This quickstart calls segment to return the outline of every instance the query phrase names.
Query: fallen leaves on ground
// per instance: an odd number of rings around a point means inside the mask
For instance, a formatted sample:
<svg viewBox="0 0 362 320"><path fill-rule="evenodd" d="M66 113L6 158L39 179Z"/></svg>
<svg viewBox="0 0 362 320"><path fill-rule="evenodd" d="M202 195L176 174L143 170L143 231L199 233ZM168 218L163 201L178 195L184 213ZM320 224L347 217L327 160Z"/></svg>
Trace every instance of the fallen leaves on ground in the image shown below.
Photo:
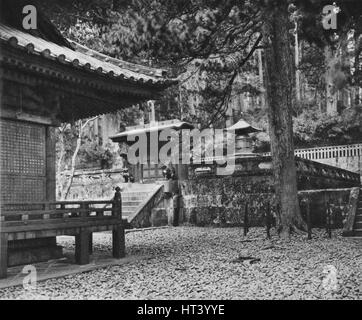
<svg viewBox="0 0 362 320"><path fill-rule="evenodd" d="M40 282L34 291L25 291L21 286L0 290L0 298L5 299L362 299L362 240L345 238L341 237L339 230L333 232L333 238L329 240L323 230L315 230L312 241L301 235L294 235L290 241L280 240L274 233L271 239L265 239L265 230L258 228L251 229L247 237L244 237L242 228L215 228L178 227L127 233L126 238L127 256L139 256L146 255L152 257L118 266L112 266L88 272ZM94 251L111 252L111 235L107 233L94 234ZM333 289L323 286L323 280L326 276L324 269L332 265L337 271L337 287ZM60 244L68 249L74 249L74 239L61 237ZM251 259L243 259L243 257L253 258L255 263L250 263Z"/></svg>

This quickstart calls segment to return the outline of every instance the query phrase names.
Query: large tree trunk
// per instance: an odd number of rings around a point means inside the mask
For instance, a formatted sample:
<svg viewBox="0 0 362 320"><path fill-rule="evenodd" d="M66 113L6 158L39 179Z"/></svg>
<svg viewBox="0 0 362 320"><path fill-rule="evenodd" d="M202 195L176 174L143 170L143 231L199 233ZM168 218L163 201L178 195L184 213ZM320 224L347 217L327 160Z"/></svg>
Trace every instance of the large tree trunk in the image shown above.
<svg viewBox="0 0 362 320"><path fill-rule="evenodd" d="M292 122L293 86L293 57L291 49L291 44L289 40L289 30L288 26L290 25L286 1L277 5L275 4L265 9L265 22L263 28L263 32L265 48L265 75L266 99L268 110L269 129L275 181L275 193L279 208L277 215L278 230L282 237L289 237L290 233L295 227L299 229L305 229L305 224L301 216L299 206L297 195L297 181L294 151Z"/></svg>
<svg viewBox="0 0 362 320"><path fill-rule="evenodd" d="M352 100L353 98L352 104L355 105L360 105L362 101L361 97L362 75L362 16L359 20L359 27L355 29L354 36L354 46L355 50L354 55L354 77L355 81L353 91L354 94Z"/></svg>
<svg viewBox="0 0 362 320"><path fill-rule="evenodd" d="M258 71L260 87L262 92L261 91L260 98L261 104L261 108L264 109L266 104L265 101L265 95L264 78L264 74L263 70L264 70L262 54L262 50L260 48L258 51L258 67L259 73Z"/></svg>

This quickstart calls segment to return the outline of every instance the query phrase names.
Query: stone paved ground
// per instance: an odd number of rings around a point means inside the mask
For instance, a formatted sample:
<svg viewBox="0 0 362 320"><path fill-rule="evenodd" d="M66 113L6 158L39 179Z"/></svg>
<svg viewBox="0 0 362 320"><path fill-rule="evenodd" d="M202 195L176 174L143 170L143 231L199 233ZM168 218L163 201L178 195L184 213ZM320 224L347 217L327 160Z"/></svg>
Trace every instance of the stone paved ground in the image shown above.
<svg viewBox="0 0 362 320"><path fill-rule="evenodd" d="M335 231L332 239L327 239L323 231L316 231L313 241L308 241L302 236L295 236L290 243L282 242L274 235L271 241L265 239L264 229L252 228L246 239L242 235L242 228L211 228L179 227L130 233L126 235L127 255L151 255L149 259L133 262L120 266L113 266L89 272L46 281L38 283L36 290L26 291L20 287L16 287L0 290L0 299L22 299L26 298L47 299L362 299L362 240L342 238L339 231ZM95 239L95 250L110 251L110 234L96 234ZM73 238L62 237L59 242L68 249L74 249ZM333 287L333 281L328 284L328 280L333 273L333 267L337 272L337 286ZM248 261L241 261L241 257L250 256L261 259L253 264Z"/></svg>

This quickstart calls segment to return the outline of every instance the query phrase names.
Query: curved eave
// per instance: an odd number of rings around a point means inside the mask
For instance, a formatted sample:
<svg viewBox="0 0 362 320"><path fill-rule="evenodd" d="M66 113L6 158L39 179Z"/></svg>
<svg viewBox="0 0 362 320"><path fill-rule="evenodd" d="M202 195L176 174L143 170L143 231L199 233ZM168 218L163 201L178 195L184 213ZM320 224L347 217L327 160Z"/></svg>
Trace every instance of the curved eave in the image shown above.
<svg viewBox="0 0 362 320"><path fill-rule="evenodd" d="M18 50L25 52L30 55L38 56L45 60L49 60L61 65L65 65L78 70L80 69L85 71L94 78L102 77L127 83L141 85L147 87L153 87L157 90L162 90L172 85L177 83L177 79L170 79L160 76L160 70L156 69L148 68L127 63L121 60L114 59L97 53L90 49L88 54L70 49L31 35L10 27L0 24L0 39L2 48L9 46ZM126 69L131 65L134 70ZM100 57L102 55L102 59L96 59ZM143 72L136 72L140 70Z"/></svg>
<svg viewBox="0 0 362 320"><path fill-rule="evenodd" d="M164 126L152 126L141 129L136 129L123 132L117 134L109 138L113 141L117 143L123 142L127 142L127 137L130 136L138 136L144 134L149 134L152 132L159 132L163 130L175 130L177 131L185 129L189 129L191 130L195 128L193 125L185 122L180 122L180 123L175 125L175 124ZM131 141L128 143L133 144L134 142L135 141Z"/></svg>

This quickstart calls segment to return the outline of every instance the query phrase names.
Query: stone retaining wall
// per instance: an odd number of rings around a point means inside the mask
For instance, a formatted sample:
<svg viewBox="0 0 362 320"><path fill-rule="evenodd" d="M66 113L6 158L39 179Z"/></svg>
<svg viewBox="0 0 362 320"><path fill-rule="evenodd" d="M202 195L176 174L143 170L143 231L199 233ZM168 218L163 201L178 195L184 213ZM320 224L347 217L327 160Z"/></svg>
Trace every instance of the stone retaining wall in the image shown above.
<svg viewBox="0 0 362 320"><path fill-rule="evenodd" d="M265 226L265 219L269 204L272 215L276 213L275 198L273 193L262 192L258 193L251 193L245 192L248 181L245 181L245 185L240 185L234 189L235 180L224 179L225 190L217 184L213 184L214 181L210 181L206 184L202 184L206 181L183 184L183 192L184 192L180 217L181 224L190 224L200 226L209 226L218 224L226 226L238 226L243 225L245 211L247 203L248 217L250 226ZM306 190L298 192L298 196L302 215L306 222L307 210L307 198L310 202L311 221L313 227L325 227L326 223L326 209L328 204L331 210L332 226L335 228L342 228L348 212L350 195L352 188L345 189L317 190Z"/></svg>
<svg viewBox="0 0 362 320"><path fill-rule="evenodd" d="M276 209L271 161L271 157L256 157L254 158L236 159L236 169L234 173L228 176L215 176L215 165L197 165L190 168L189 179L181 182L182 206L180 214L180 223L203 226L212 225L216 223L226 225L242 225L247 204L250 226L265 226L265 218L268 207L275 216ZM359 178L357 174L304 159L296 158L297 170L298 192L302 216L306 217L306 209L305 200L309 197L311 204L312 226L317 227L324 227L326 219L326 208L329 203L332 214L332 222L334 227L342 227L348 211L348 206L351 188L359 186ZM198 172L196 168L203 168Z"/></svg>

